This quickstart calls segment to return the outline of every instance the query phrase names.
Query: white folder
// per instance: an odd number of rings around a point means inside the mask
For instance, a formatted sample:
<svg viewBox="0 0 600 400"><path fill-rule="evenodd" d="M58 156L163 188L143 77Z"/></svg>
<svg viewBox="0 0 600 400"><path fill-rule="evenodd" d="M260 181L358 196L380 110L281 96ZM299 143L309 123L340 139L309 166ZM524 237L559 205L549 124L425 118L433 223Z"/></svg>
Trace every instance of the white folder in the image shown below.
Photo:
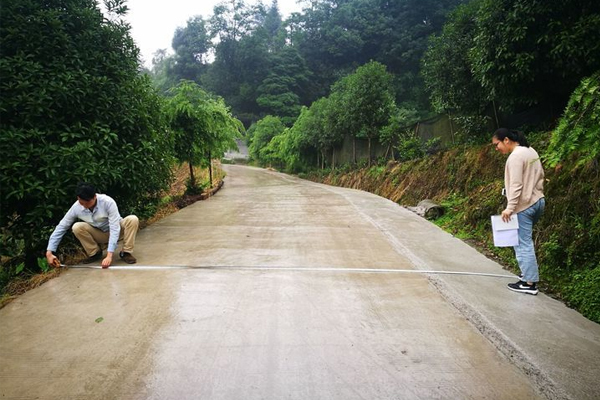
<svg viewBox="0 0 600 400"><path fill-rule="evenodd" d="M518 219L516 215L512 215L509 222L503 222L501 215L493 215L491 218L493 234L494 246L499 247L510 247L519 245L518 232Z"/></svg>

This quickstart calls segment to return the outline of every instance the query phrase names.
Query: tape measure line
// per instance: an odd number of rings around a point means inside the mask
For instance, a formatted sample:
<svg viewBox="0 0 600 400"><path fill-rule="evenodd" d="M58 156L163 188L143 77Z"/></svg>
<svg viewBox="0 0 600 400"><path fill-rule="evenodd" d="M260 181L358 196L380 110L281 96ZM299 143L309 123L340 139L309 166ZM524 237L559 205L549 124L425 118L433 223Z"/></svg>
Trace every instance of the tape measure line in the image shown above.
<svg viewBox="0 0 600 400"><path fill-rule="evenodd" d="M479 276L515 279L516 275L486 273L465 271L445 271L423 270L395 269L367 268L352 268L306 267L272 267L250 266L198 266L176 265L164 265L156 266L146 265L124 266L117 265L109 267L110 270L165 270L174 269L219 270L254 271L315 272L355 273L386 273L431 274L460 275L473 276ZM67 268L82 269L102 269L102 266L75 265Z"/></svg>

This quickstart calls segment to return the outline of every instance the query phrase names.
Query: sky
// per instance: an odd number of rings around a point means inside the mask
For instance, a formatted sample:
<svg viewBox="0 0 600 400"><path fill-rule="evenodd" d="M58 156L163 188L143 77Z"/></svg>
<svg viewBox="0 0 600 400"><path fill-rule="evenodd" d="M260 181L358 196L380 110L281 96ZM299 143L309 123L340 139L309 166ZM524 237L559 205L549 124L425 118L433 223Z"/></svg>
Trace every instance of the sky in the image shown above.
<svg viewBox="0 0 600 400"><path fill-rule="evenodd" d="M201 15L206 18L212 15L214 6L223 1L221 0L130 0L126 3L129 9L126 19L131 25L131 34L140 49L145 66L150 68L153 55L156 50L166 48L172 54L171 43L176 28L185 26L188 19L197 15ZM293 0L278 0L279 11L284 19L293 12L300 12L302 7ZM246 5L256 4L259 0L246 0ZM263 0L263 4L270 5L272 0Z"/></svg>

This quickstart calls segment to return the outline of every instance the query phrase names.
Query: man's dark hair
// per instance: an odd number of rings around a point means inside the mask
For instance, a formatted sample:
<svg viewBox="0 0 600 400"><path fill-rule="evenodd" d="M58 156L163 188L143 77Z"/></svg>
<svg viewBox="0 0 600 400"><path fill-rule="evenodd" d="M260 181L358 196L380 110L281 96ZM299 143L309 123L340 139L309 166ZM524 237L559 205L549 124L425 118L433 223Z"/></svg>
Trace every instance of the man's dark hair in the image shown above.
<svg viewBox="0 0 600 400"><path fill-rule="evenodd" d="M92 184L84 182L79 182L77 186L76 192L76 196L86 201L93 199L96 193L96 189Z"/></svg>

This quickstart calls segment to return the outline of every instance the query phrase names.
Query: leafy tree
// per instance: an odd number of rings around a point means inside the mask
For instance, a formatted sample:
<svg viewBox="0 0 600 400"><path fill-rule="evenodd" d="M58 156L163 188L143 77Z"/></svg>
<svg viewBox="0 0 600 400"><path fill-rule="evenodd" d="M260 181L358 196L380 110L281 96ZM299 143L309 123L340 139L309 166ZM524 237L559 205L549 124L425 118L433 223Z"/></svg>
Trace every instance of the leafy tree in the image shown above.
<svg viewBox="0 0 600 400"><path fill-rule="evenodd" d="M189 81L182 81L171 90L172 97L168 101L168 114L170 126L175 131L175 156L182 162L188 162L190 173L190 187L193 191L196 187L196 179L194 175L193 167L199 165L206 165L210 167L213 154L222 155L224 151L237 148L235 139L240 136L243 128L240 122L231 115L223 100L210 95L193 82Z"/></svg>
<svg viewBox="0 0 600 400"><path fill-rule="evenodd" d="M350 127L349 133L359 138L367 138L369 151L369 164L372 158L372 141L378 139L380 129L387 125L394 106L394 95L390 87L392 77L386 70L385 66L373 61L358 68L355 73L344 78L332 89L336 91L339 87L342 94L346 120L349 121Z"/></svg>
<svg viewBox="0 0 600 400"><path fill-rule="evenodd" d="M543 100L553 100L562 106L582 77L590 75L600 67L600 2L593 0L485 0L479 10L477 16L477 33L474 37L474 46L470 54L472 62L472 70L485 91L489 92L491 98L499 100L505 109L525 104L529 105L538 103Z"/></svg>
<svg viewBox="0 0 600 400"><path fill-rule="evenodd" d="M213 16L211 20L211 33L219 39L215 49L215 59L202 79L202 85L211 91L220 95L230 104L239 118L248 125L259 118L261 110L256 101L257 95L257 88L268 74L270 58L268 33L263 29L259 29L266 16L266 10L261 5L253 8L247 7L243 1L234 0L227 3L222 3L215 7Z"/></svg>
<svg viewBox="0 0 600 400"><path fill-rule="evenodd" d="M253 27L253 23L256 19L251 18L252 11L243 0L226 0L216 5L213 10L213 15L210 20L211 32L211 36L217 36L219 42L234 41L238 41L246 34L251 31Z"/></svg>
<svg viewBox="0 0 600 400"><path fill-rule="evenodd" d="M276 52L283 49L285 45L286 35L278 5L277 0L273 0L271 6L266 13L264 21L262 24L261 28L265 30L267 37L269 52Z"/></svg>
<svg viewBox="0 0 600 400"><path fill-rule="evenodd" d="M591 76L583 79L580 85L573 93L564 114L552 136L546 158L551 167L570 158L575 158L578 166L586 164L600 157L600 70Z"/></svg>
<svg viewBox="0 0 600 400"><path fill-rule="evenodd" d="M274 136L269 142L260 152L262 161L270 166L275 165L279 167L285 166L285 156L286 136L286 130Z"/></svg>
<svg viewBox="0 0 600 400"><path fill-rule="evenodd" d="M382 128L380 132L380 142L387 147L386 156L390 153L393 159L394 157L394 153L393 148L399 144L406 136L406 131L411 129L409 127L418 121L418 114L415 109L401 108L395 107L391 114L388 125Z"/></svg>
<svg viewBox="0 0 600 400"><path fill-rule="evenodd" d="M435 111L439 113L449 113L461 115L481 115L489 102L487 94L482 88L480 83L473 75L471 71L471 62L467 55L474 45L474 38L477 34L476 16L481 3L479 0L460 6L451 13L440 35L431 35L428 49L423 58L423 67L422 71L425 81L426 87L430 94L431 103Z"/></svg>
<svg viewBox="0 0 600 400"><path fill-rule="evenodd" d="M326 89L334 82L358 66L372 60L384 63L395 76L394 85L398 103L412 103L414 107L424 110L428 109L428 104L420 74L420 59L426 49L428 36L441 30L447 13L464 0L350 0L344 1L320 0L311 2L304 9L302 14L293 15L286 23L290 31L289 39L298 48L315 77L310 89L312 93L310 100L327 95Z"/></svg>
<svg viewBox="0 0 600 400"><path fill-rule="evenodd" d="M321 98L312 103L304 119L302 126L305 131L305 135L311 145L320 152L321 159L321 168L324 168L326 155L326 151L334 146L336 141L336 137L335 133L328 129L331 125L331 119L328 119L334 116L327 115L330 111L328 107L330 103L328 98Z"/></svg>
<svg viewBox="0 0 600 400"><path fill-rule="evenodd" d="M407 0L395 1L377 0L376 3L383 17L382 28L387 36L381 42L378 52L372 59L385 64L390 72L396 76L395 82L396 100L399 104L411 108L416 108L422 113L429 108L424 84L420 73L421 67L421 59L427 48L428 39L430 35L440 32L446 19L448 13L465 0ZM378 32L372 32L373 40L378 40Z"/></svg>
<svg viewBox="0 0 600 400"><path fill-rule="evenodd" d="M94 182L99 189L116 198L122 212L141 211L168 184L170 176L170 145L161 111L161 101L153 90L147 76L139 74L139 53L129 33L129 26L121 19L127 10L124 1L116 0L105 2L110 18L105 18L94 0L70 1L49 0L42 2L27 0L14 0L2 4L0 31L0 73L3 78L0 82L0 187L2 254L12 256L25 253L30 266L36 266L36 257L44 248L49 232L73 201L73 190L79 180Z"/></svg>
<svg viewBox="0 0 600 400"><path fill-rule="evenodd" d="M278 115L287 126L291 126L298 115L300 111L301 96L304 86L308 83L309 77L309 72L304 61L295 48L291 47L285 47L271 57L271 66L269 74L257 89L258 98L255 100L267 114Z"/></svg>
<svg viewBox="0 0 600 400"><path fill-rule="evenodd" d="M291 128L286 130L282 146L281 145L282 157L285 161L287 169L292 171L296 171L301 169L303 165L310 165L313 159L312 155L317 151L316 145L310 136L310 128L309 126L311 117L309 108L303 106L298 117Z"/></svg>
<svg viewBox="0 0 600 400"><path fill-rule="evenodd" d="M171 68L171 73L176 76L175 81L183 79L190 80L199 80L200 76L206 68L208 61L208 53L211 46L209 33L204 19L200 16L197 16L188 20L185 28L178 27L173 35L172 46L175 52L174 63Z"/></svg>
<svg viewBox="0 0 600 400"><path fill-rule="evenodd" d="M155 87L162 93L166 93L169 89L177 84L178 78L174 72L175 58L174 56L167 55L167 49L159 49L154 54L152 61L152 67L150 74Z"/></svg>
<svg viewBox="0 0 600 400"><path fill-rule="evenodd" d="M268 115L256 123L253 129L252 141L249 145L248 151L251 158L260 162L265 162L264 150L273 138L284 131L285 127L281 120L277 117Z"/></svg>

